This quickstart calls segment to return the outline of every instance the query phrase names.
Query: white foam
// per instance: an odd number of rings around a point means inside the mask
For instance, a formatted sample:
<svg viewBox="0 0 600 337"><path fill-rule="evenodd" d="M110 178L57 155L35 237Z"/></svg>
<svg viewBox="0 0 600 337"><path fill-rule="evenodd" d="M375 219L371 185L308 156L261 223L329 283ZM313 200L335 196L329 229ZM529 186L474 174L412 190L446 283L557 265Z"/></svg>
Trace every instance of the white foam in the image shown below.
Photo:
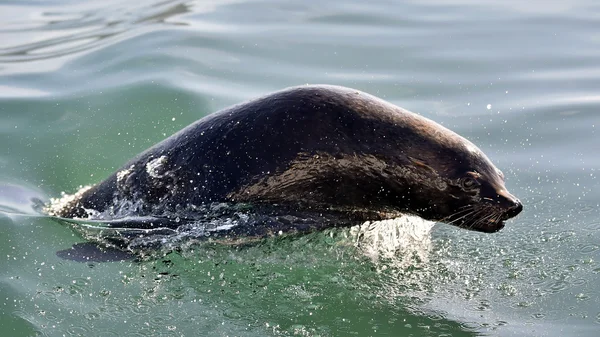
<svg viewBox="0 0 600 337"><path fill-rule="evenodd" d="M84 193L92 187L92 185L80 186L78 191L73 194L66 194L65 192L61 192L61 198L51 198L49 204L42 210L46 213L51 216L59 216L60 212L69 205L75 202L81 198Z"/></svg>
<svg viewBox="0 0 600 337"><path fill-rule="evenodd" d="M395 219L376 221L367 221L361 225L352 227L350 232L355 241L355 245L367 256L376 261L383 259L392 259L402 267L407 266L413 263L415 256L422 261L427 261L430 250L432 246L430 233L435 223L412 215L404 215Z"/></svg>
<svg viewBox="0 0 600 337"><path fill-rule="evenodd" d="M135 167L135 165L131 165L128 169L120 170L122 171L117 172L116 176L117 178L117 183L120 184L129 176Z"/></svg>
<svg viewBox="0 0 600 337"><path fill-rule="evenodd" d="M161 174L162 169L163 167L167 162L168 157L163 155L163 156L154 159L150 161L146 164L146 170L148 174L149 175L154 178L162 178L164 175L164 173Z"/></svg>

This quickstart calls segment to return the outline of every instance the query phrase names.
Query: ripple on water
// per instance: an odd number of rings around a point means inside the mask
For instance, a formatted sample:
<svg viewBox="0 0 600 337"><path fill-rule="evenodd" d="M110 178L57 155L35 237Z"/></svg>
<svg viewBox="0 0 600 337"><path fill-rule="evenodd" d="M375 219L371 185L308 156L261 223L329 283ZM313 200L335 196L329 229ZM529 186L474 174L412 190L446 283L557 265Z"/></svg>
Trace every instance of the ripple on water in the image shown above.
<svg viewBox="0 0 600 337"><path fill-rule="evenodd" d="M587 244L583 245L578 245L578 246L580 253L584 254L588 254L598 250L600 247L600 245L596 244Z"/></svg>
<svg viewBox="0 0 600 337"><path fill-rule="evenodd" d="M51 5L30 7L17 5L3 8L9 12L16 12L33 17L33 20L25 21L28 27L18 26L21 21L0 29L0 37L4 42L4 46L0 50L0 62L21 62L55 58L62 56L75 54L98 46L109 41L117 35L132 31L137 26L142 26L149 23L167 23L168 17L188 11L184 1L167 1L152 0L139 3L132 3L112 0L105 2L88 2L56 7Z"/></svg>
<svg viewBox="0 0 600 337"><path fill-rule="evenodd" d="M41 216L41 207L47 202L47 198L39 189L32 187L27 184L19 184L3 182L0 181L0 217L5 218L17 218L21 216Z"/></svg>
<svg viewBox="0 0 600 337"><path fill-rule="evenodd" d="M131 307L131 311L134 316L140 316L148 314L151 311L152 307L156 304L143 298L138 299L140 300L134 301L134 303L130 303Z"/></svg>
<svg viewBox="0 0 600 337"><path fill-rule="evenodd" d="M94 331L93 327L89 325L82 325L80 324L84 324L85 321L82 322L81 319L79 325L75 326L71 326L66 329L67 331L67 335L70 336L89 336L93 335L93 331Z"/></svg>
<svg viewBox="0 0 600 337"><path fill-rule="evenodd" d="M102 331L98 331L96 330L94 331L94 335L96 335L99 337L111 337L122 336L116 331L110 331L113 330L113 329L109 327L102 329Z"/></svg>
<svg viewBox="0 0 600 337"><path fill-rule="evenodd" d="M594 231L595 232L600 230L600 221L591 221L593 222L586 223L583 227L583 229L590 231Z"/></svg>

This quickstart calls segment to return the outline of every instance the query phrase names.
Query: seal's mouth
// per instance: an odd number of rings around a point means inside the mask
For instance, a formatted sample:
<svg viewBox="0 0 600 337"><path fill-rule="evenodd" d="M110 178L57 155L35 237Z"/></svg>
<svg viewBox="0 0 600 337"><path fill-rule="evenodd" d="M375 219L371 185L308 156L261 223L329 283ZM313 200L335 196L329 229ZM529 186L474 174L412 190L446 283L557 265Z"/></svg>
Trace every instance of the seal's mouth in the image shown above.
<svg viewBox="0 0 600 337"><path fill-rule="evenodd" d="M509 207L503 207L497 203L485 202L478 204L462 206L461 210L442 220L443 222L457 226L465 229L488 233L493 233L505 228L505 221L516 216L522 211L523 207L519 200L515 199Z"/></svg>

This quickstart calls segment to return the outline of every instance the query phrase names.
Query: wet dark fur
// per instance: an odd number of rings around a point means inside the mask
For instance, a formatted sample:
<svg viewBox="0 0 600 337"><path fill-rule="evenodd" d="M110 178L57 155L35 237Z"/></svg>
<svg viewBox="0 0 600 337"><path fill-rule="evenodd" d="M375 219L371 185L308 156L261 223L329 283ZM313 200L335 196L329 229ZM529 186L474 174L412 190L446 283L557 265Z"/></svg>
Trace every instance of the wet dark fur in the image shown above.
<svg viewBox="0 0 600 337"><path fill-rule="evenodd" d="M288 89L222 110L194 123L134 158L120 170L84 193L81 197L54 213L59 216L85 218L89 209L105 211L125 200L143 201L132 215L164 217L183 211L189 212L190 205L201 205L213 202L241 202L256 205L278 205L292 210L333 211L348 215L349 223L394 217L402 213L416 214L428 220L441 221L477 231L492 232L502 229L505 220L518 214L523 208L518 200L506 191L502 174L479 149L465 139L432 121L402 109L373 96L351 89L332 86L303 86Z"/></svg>

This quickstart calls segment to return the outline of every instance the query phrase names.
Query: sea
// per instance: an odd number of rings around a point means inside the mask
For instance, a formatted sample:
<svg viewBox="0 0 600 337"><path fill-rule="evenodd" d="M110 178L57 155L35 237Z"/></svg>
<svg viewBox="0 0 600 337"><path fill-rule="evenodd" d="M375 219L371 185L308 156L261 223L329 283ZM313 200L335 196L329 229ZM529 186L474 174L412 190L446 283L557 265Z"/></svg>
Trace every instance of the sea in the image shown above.
<svg viewBox="0 0 600 337"><path fill-rule="evenodd" d="M0 0L0 336L567 336L600 336L600 2L589 0L555 1L486 0L328 1L302 0L134 0ZM525 210L496 234L479 233L409 217L295 236L278 236L246 244L184 243L142 259L107 262L79 262L61 258L57 252L86 241L77 223L66 224L39 212L47 201L103 180L130 158L187 125L222 108L290 86L307 84L336 84L362 90L438 122L474 142L504 173L508 190L521 199Z"/></svg>

